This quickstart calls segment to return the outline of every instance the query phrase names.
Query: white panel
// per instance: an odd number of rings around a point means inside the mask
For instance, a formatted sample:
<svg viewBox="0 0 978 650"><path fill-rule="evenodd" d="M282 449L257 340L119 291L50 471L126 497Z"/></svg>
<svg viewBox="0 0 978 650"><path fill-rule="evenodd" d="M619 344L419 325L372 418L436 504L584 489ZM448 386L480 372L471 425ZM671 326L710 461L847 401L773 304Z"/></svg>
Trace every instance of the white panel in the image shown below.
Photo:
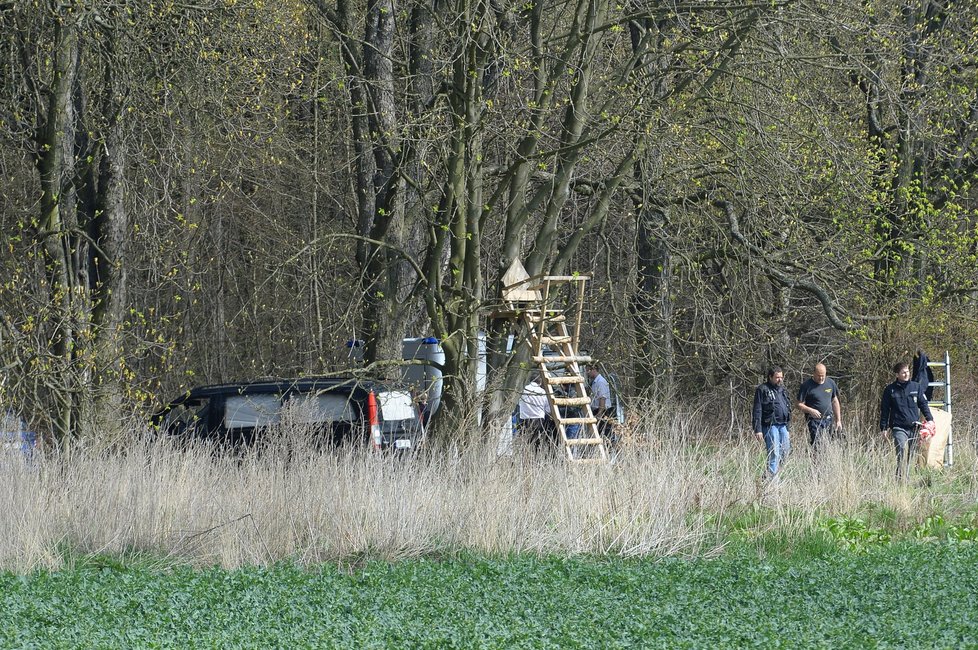
<svg viewBox="0 0 978 650"><path fill-rule="evenodd" d="M377 394L378 403L381 411L381 416L385 422L404 420L410 420L415 418L414 406L410 394L406 391L386 391Z"/></svg>

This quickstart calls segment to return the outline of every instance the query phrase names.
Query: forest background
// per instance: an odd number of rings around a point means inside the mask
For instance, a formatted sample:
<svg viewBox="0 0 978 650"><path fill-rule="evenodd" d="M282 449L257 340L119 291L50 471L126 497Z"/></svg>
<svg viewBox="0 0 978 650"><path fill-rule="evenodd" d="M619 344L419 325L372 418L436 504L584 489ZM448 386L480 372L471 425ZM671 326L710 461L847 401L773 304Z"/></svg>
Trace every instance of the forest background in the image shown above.
<svg viewBox="0 0 978 650"><path fill-rule="evenodd" d="M922 348L939 359L949 350L962 408L975 408L978 269L978 8L971 2L916 0L714 2L439 0L199 0L16 0L0 2L0 239L0 402L59 439L90 436L191 385L272 375L320 374L349 368L347 339L365 339L365 362L374 374L388 374L404 336L437 335L446 352L446 416L457 421L470 406L479 328L488 331L494 391L511 404L521 379L518 361L497 353L511 324L485 318L498 302L500 275L518 258L532 274L588 274L583 346L623 379L626 395L700 406L704 415L735 426L767 364L782 364L793 386L823 360L849 400L875 399L892 363Z"/></svg>

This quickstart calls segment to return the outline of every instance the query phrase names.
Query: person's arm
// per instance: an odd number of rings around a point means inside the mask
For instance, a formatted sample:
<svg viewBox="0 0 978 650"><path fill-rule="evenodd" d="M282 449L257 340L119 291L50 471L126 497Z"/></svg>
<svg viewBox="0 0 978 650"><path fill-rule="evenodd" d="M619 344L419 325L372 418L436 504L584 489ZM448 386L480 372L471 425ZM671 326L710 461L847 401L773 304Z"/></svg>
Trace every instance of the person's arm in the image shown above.
<svg viewBox="0 0 978 650"><path fill-rule="evenodd" d="M801 411L806 415L810 417L816 418L820 418L821 414L817 412L817 410L813 408L808 406L803 400L797 401L797 408Z"/></svg>
<svg viewBox="0 0 978 650"><path fill-rule="evenodd" d="M884 389L883 395L881 400L880 413L880 429L882 435L886 436L889 432L890 406L886 389Z"/></svg>
<svg viewBox="0 0 978 650"><path fill-rule="evenodd" d="M607 409L608 405L608 400L605 394L604 386L601 386L597 392L596 396L598 405L598 409L602 414Z"/></svg>
<svg viewBox="0 0 978 650"><path fill-rule="evenodd" d="M807 382L805 382L799 388L796 405L799 410L809 417L816 418L821 418L822 414L812 407L808 406L806 403L808 393L805 389Z"/></svg>
<svg viewBox="0 0 978 650"><path fill-rule="evenodd" d="M837 429L842 429L841 418L841 404L837 394L833 394L832 405L835 427Z"/></svg>
<svg viewBox="0 0 978 650"><path fill-rule="evenodd" d="M934 419L927 400L924 388L918 385L917 400L918 406L925 416L927 421L933 421Z"/></svg>
<svg viewBox="0 0 978 650"><path fill-rule="evenodd" d="M754 433L759 439L763 439L762 424L761 426L762 415L761 392L759 388L754 390L755 391L752 409L752 424Z"/></svg>
<svg viewBox="0 0 978 650"><path fill-rule="evenodd" d="M607 410L606 401L604 397L598 397L598 406L594 414L595 417L600 420L604 418Z"/></svg>

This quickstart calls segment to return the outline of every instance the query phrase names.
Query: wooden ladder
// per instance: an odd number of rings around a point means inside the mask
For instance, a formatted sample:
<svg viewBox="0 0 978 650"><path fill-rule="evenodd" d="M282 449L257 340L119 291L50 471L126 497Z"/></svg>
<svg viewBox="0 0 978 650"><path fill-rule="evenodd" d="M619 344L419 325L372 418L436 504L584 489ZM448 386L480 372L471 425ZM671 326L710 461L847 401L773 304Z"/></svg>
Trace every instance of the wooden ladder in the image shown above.
<svg viewBox="0 0 978 650"><path fill-rule="evenodd" d="M598 421L592 411L585 378L580 364L591 362L591 357L580 355L578 351L585 282L588 278L581 276L542 276L531 289L540 290L542 297L539 305L524 309L520 312L527 329L532 361L538 366L542 382L562 446L568 460L574 463L594 463L607 464L609 460L608 452L598 427ZM563 310L548 308L552 285L571 282L578 284L577 317L572 331L568 329L566 315ZM568 427L579 425L575 437L568 437ZM545 355L545 347L556 354ZM569 409L579 409L577 414L570 413Z"/></svg>

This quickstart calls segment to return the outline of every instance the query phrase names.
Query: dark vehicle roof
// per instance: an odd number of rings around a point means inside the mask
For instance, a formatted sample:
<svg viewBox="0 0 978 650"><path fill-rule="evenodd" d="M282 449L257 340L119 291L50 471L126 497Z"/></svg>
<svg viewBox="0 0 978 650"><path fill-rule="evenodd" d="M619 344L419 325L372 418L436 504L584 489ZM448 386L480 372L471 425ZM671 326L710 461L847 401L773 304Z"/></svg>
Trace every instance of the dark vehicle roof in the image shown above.
<svg viewBox="0 0 978 650"><path fill-rule="evenodd" d="M357 397L365 397L370 390L381 387L377 382L349 377L328 376L330 377L313 376L308 377L285 379L270 379L202 386L194 388L169 402L167 406L175 406L184 402L200 398L210 398L220 396L266 394L278 394L314 392L336 392L347 393Z"/></svg>

